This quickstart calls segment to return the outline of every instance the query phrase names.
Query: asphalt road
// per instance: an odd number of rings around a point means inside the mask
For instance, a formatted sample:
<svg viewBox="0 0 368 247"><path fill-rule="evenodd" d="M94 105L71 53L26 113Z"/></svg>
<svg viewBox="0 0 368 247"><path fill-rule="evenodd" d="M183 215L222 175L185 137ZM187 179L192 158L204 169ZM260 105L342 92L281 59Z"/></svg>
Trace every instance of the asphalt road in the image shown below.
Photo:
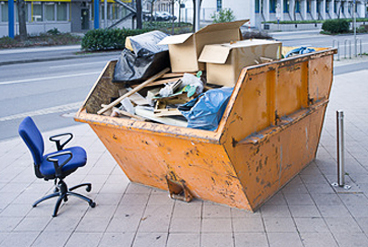
<svg viewBox="0 0 368 247"><path fill-rule="evenodd" d="M65 127L70 125L77 124L72 118L73 113L77 111L86 97L107 62L112 59L117 59L117 56L105 56L103 57L93 57L80 59L76 59L8 65L0 66L0 139L6 139L18 136L17 127L21 121L26 116L32 116L42 131Z"/></svg>
<svg viewBox="0 0 368 247"><path fill-rule="evenodd" d="M43 62L21 63L0 66L0 140L11 138L18 136L17 131L18 125L25 116L32 116L41 130L45 131L77 124L72 117L81 105L101 72L107 61L118 58L118 55L114 54L113 55ZM332 46L332 39L338 40L340 44L344 44L344 40L353 39L352 35L348 36L336 36L332 38L329 36L319 35L317 31L308 31L295 33L273 33L272 35L286 46L296 46L305 45L326 47L327 46ZM16 60L22 57L33 58L37 53L37 57L56 57L61 55L66 52L74 51L78 49L77 47L60 47L55 51L43 50L38 48L23 50L20 49L5 58L3 50L0 58L0 62L11 59ZM347 64L335 67L334 72L335 75L356 71L368 68L368 62L359 62L361 63ZM363 51L368 52L368 35L358 35L358 38L362 40ZM340 57L344 57L342 53L342 47L340 47Z"/></svg>

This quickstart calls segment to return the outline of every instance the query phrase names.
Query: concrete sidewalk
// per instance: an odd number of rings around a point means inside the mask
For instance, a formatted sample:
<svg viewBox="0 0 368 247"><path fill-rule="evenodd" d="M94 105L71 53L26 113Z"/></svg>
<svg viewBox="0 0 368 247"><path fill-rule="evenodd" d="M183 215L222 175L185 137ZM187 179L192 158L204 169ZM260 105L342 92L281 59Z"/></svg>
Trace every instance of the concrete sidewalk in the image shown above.
<svg viewBox="0 0 368 247"><path fill-rule="evenodd" d="M31 206L32 202L53 190L53 182L35 178L31 157L24 143L18 138L0 142L0 246L122 246L145 247L149 246L166 247L212 247L216 246L233 247L277 246L308 247L328 246L353 247L368 246L368 111L366 107L368 103L368 88L366 84L368 70L335 76L330 101L316 160L312 163L255 213L251 213L199 200L195 200L189 204L169 199L166 191L162 191L131 183L127 178L87 124L44 133L45 140L52 134L67 132L73 132L75 137L71 145L80 145L87 149L88 155L88 164L67 178L66 182L71 186L81 182L93 182L92 192L88 193L81 189L80 192L94 198L97 204L96 208L89 208L88 204L76 198L72 198L60 208L58 217L51 218L55 200L45 201L35 208ZM349 191L339 188L335 188L329 185L337 180L336 169L336 127L335 110L344 110L345 115L346 161L346 182L353 187ZM54 150L53 144L46 141L46 152Z"/></svg>

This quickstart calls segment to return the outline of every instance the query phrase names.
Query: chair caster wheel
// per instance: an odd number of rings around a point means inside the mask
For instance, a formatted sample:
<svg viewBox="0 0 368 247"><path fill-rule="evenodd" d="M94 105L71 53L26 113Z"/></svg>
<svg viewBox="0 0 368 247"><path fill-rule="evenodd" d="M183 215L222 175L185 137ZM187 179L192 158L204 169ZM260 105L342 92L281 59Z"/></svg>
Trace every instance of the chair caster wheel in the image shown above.
<svg viewBox="0 0 368 247"><path fill-rule="evenodd" d="M89 192L91 191L91 185L89 185L86 187L86 191Z"/></svg>
<svg viewBox="0 0 368 247"><path fill-rule="evenodd" d="M91 202L90 205L91 208L93 208L97 205L96 204L95 202Z"/></svg>

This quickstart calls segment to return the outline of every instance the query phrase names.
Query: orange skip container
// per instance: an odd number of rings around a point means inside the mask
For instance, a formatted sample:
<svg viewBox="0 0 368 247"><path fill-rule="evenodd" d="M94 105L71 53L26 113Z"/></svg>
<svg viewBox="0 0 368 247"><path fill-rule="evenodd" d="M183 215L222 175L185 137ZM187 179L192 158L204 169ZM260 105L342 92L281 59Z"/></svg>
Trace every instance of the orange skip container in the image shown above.
<svg viewBox="0 0 368 247"><path fill-rule="evenodd" d="M248 67L242 70L217 131L208 131L100 115L96 114L103 104L109 104L114 97L118 97L119 85L112 83L113 73L116 61L112 61L107 64L87 98L75 117L76 121L88 123L131 181L164 190L168 190L172 198L188 201L193 197L252 211L256 210L313 160L315 159L333 78L333 59L336 49L320 49L315 52Z"/></svg>

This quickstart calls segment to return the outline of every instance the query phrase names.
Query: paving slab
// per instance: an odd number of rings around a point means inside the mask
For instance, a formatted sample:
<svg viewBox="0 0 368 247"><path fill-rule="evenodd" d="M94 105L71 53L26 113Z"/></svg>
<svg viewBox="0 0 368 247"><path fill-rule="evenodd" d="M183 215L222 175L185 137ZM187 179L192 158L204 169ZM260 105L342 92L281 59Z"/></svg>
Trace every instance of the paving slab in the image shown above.
<svg viewBox="0 0 368 247"><path fill-rule="evenodd" d="M366 80L368 76L368 70L341 74L334 77L334 82L316 160L314 161L257 211L253 213L195 199L190 203L170 200L166 192L130 182L87 124L80 124L43 133L45 137L64 132L73 132L75 136L73 143L84 147L89 151L88 164L66 179L70 185L82 182L89 182L93 184L91 192L79 191L96 200L97 208L91 208L83 201L73 198L61 206L59 215L55 218L51 217L55 201L50 199L34 208L30 207L36 199L52 191L53 182L40 180L34 176L31 157L26 147L19 138L0 141L1 174L0 179L0 246L45 246L51 239L55 246L155 246L164 247L197 246L231 246L235 247L276 246L363 246L367 245L368 223L368 110L365 106L368 104ZM346 173L346 183L352 186L351 190L332 187L331 183L337 181L336 158L336 134L335 111L344 109L346 125L346 148L347 152ZM52 144L46 143L46 150L53 150Z"/></svg>

